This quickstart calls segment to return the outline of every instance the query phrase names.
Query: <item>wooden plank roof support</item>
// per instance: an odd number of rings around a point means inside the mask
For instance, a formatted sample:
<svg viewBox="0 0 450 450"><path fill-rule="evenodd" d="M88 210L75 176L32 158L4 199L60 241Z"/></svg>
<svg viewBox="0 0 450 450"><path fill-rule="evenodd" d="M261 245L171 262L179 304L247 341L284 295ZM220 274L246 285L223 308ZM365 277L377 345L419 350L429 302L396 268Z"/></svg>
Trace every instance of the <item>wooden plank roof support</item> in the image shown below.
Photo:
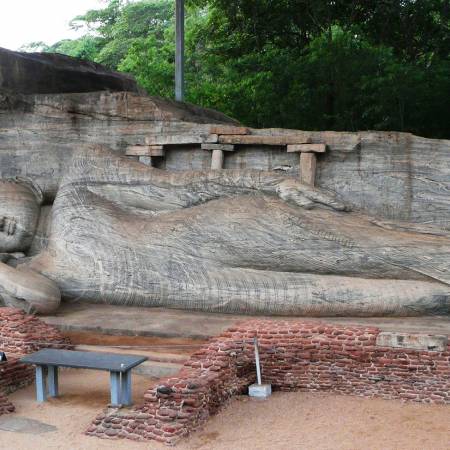
<svg viewBox="0 0 450 450"><path fill-rule="evenodd" d="M136 145L134 146L130 146L126 149L125 156L157 156L161 157L165 154L163 145Z"/></svg>
<svg viewBox="0 0 450 450"><path fill-rule="evenodd" d="M151 160L155 157L164 157L165 153L163 145L136 145L134 146L129 146L126 150L125 155L134 159L140 162L149 166L153 166L153 161Z"/></svg>
<svg viewBox="0 0 450 450"><path fill-rule="evenodd" d="M208 143L204 143L206 144L201 144L201 148L204 150L216 150L229 151L233 151L235 150L235 146L231 144L222 144Z"/></svg>
<svg viewBox="0 0 450 450"><path fill-rule="evenodd" d="M270 135L219 135L218 142L224 144L258 145L264 145L283 146L293 144L303 144L310 143L310 139L306 139L305 138L303 142L300 137L295 135L276 135L278 136Z"/></svg>
<svg viewBox="0 0 450 450"><path fill-rule="evenodd" d="M160 145L186 145L208 143L218 143L218 134L171 134L159 134L157 135L146 136L145 140L146 144L151 146Z"/></svg>
<svg viewBox="0 0 450 450"><path fill-rule="evenodd" d="M309 144L291 144L287 145L287 152L307 152L324 153L326 150L326 144L311 144L307 143Z"/></svg>
<svg viewBox="0 0 450 450"><path fill-rule="evenodd" d="M306 144L297 144L287 145L287 152L295 152L299 153L300 157L300 177L301 181L312 186L316 185L315 184L316 170L317 160L316 153L324 153L327 147L326 144L313 144L310 143Z"/></svg>

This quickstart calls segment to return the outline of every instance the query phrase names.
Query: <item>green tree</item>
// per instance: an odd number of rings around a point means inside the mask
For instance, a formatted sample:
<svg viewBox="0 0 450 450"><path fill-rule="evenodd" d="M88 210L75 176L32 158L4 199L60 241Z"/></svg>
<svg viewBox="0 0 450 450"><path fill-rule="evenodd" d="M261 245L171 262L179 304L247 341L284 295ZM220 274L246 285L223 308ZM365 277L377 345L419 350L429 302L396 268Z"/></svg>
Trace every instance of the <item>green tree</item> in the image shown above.
<svg viewBox="0 0 450 450"><path fill-rule="evenodd" d="M450 42L449 21L450 7L447 0L386 0L378 1L356 0L351 2L344 0L190 0L187 7L186 28L186 80L188 101L220 110L251 126L275 126L305 129L363 130L370 129L409 131L429 137L450 137L450 101ZM90 11L72 20L72 27L87 30L81 39L61 41L49 47L39 43L30 44L27 50L54 51L99 62L113 69L130 72L150 94L172 97L174 82L174 0L143 0L139 1L109 0L105 8Z"/></svg>

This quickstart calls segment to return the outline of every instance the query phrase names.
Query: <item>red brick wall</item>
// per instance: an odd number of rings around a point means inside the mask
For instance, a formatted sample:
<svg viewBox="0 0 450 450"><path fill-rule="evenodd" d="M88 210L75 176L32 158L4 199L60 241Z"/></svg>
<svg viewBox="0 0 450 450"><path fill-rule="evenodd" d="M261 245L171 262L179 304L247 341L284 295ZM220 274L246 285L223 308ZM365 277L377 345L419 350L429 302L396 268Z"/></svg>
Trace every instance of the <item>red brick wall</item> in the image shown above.
<svg viewBox="0 0 450 450"><path fill-rule="evenodd" d="M20 363L19 360L23 355L18 355L8 354L8 360L5 362L0 362L0 392L4 394L8 394L13 392L32 383L34 378L34 367Z"/></svg>
<svg viewBox="0 0 450 450"><path fill-rule="evenodd" d="M0 350L17 354L27 354L37 351L42 348L60 348L62 344L69 344L68 340L64 338L56 328L47 324L35 316L26 314L25 312L19 309L13 308L0 307Z"/></svg>
<svg viewBox="0 0 450 450"><path fill-rule="evenodd" d="M0 415L9 411L12 405L7 400L5 395L32 383L34 378L34 368L29 365L24 365L18 361L23 355L37 351L42 348L54 347L57 348L66 348L70 347L69 341L61 335L57 329L46 324L34 316L28 315L21 310L13 308L0 308L0 351L4 351L7 356L7 362L0 362Z"/></svg>
<svg viewBox="0 0 450 450"><path fill-rule="evenodd" d="M103 437L143 440L153 439L172 444L202 424L232 396L246 391L247 386L255 380L254 370L253 337L258 336L262 368L263 382L270 383L275 390L329 391L355 395L402 399L431 403L450 403L450 348L440 352L376 346L376 340L379 330L372 327L354 327L295 321L269 321L257 320L243 323L230 329L195 353L177 376L162 380L146 392L143 404L130 411L112 410L96 418L86 433Z"/></svg>
<svg viewBox="0 0 450 450"><path fill-rule="evenodd" d="M0 393L0 416L4 414L8 414L13 412L16 410L15 409L14 405L10 402L6 396Z"/></svg>

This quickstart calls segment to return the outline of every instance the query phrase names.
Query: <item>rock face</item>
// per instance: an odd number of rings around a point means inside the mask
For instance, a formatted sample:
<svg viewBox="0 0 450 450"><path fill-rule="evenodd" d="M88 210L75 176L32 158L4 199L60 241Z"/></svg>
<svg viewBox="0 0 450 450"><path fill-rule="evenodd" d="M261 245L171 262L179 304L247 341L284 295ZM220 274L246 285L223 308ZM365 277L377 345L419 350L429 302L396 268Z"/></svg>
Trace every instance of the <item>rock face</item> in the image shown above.
<svg viewBox="0 0 450 450"><path fill-rule="evenodd" d="M64 55L58 54L14 52L0 47L0 89L24 94L39 93L89 92L102 90L139 92L138 87L133 77L120 73L110 71L98 64L81 60Z"/></svg>
<svg viewBox="0 0 450 450"><path fill-rule="evenodd" d="M24 176L33 179L41 188L47 201L53 199L63 173L63 169L69 162L74 151L84 145L95 144L105 145L119 154L124 154L128 147L134 145L143 145L147 136L174 133L181 135L188 134L207 135L212 124L236 124L236 122L221 113L192 105L155 97L150 97L128 92L111 93L105 92L47 95L23 95L0 93L0 177ZM192 147L186 146L175 146L174 151L180 150L182 154L177 169L189 169L183 160L187 157L196 165L199 155L185 155ZM209 152L198 150L207 167Z"/></svg>
<svg viewBox="0 0 450 450"><path fill-rule="evenodd" d="M0 219L5 231L15 232L0 239L0 292L5 302L42 312L56 309L61 297L82 297L91 301L140 306L159 306L239 313L266 313L286 315L412 315L450 312L450 142L425 139L408 134L375 132L347 133L270 129L247 129L219 112L131 92L111 92L36 94L27 95L0 91L0 175L5 203ZM43 201L24 203L32 192L42 192ZM20 179L12 194L10 177L27 178L23 188ZM303 160L308 159L309 177L305 177Z"/></svg>
<svg viewBox="0 0 450 450"><path fill-rule="evenodd" d="M40 186L48 202L54 199L63 171L74 151L83 145L98 144L107 146L119 155L124 155L129 147L142 146L149 137L194 135L207 136L212 130L212 124L237 124L223 114L190 105L132 93L95 92L95 93L20 96L11 94L0 94L0 177L22 176L31 178ZM342 133L336 132L295 132L315 143L327 143L327 151L317 155L316 186L335 192L354 207L382 220L396 220L433 225L450 230L450 141L421 138L407 133L379 132ZM281 170L288 175L297 176L299 171L299 158L297 153L288 153L282 146L240 145L236 151L226 151L223 168L227 169L250 168L265 170ZM204 170L211 167L211 152L202 150L200 145L179 144L165 147L165 158L155 158L154 165L159 168L174 171L187 170ZM292 133L292 130L249 130L253 134Z"/></svg>
<svg viewBox="0 0 450 450"><path fill-rule="evenodd" d="M436 229L381 223L358 212L352 212L333 196L304 184L297 179L273 172L248 169L171 172L150 167L117 155L106 149L93 147L78 150L65 170L53 207L48 245L36 256L13 268L0 263L0 288L17 302L23 301L37 312L48 312L58 306L58 293L52 289L52 282L65 297L132 306L160 306L219 312L317 316L340 315L386 315L399 316L448 312L450 308L450 234Z"/></svg>

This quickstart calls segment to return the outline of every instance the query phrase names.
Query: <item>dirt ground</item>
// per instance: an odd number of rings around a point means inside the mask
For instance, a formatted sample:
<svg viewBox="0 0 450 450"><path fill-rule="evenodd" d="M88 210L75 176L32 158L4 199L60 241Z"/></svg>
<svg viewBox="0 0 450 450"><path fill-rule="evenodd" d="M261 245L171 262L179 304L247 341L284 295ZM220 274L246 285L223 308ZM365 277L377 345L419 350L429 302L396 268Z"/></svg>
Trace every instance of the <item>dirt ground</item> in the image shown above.
<svg viewBox="0 0 450 450"><path fill-rule="evenodd" d="M236 398L216 416L209 421L204 428L175 447L180 450L240 450L342 449L399 450L450 450L450 406L434 406L327 394L303 393L275 393L268 401L258 401L243 397ZM108 373L71 369L62 371L60 378L61 397L42 404L37 404L34 399L34 385L10 395L17 408L16 416L31 418L55 426L57 431L38 434L0 431L0 448L11 450L54 450L98 450L107 449L122 450L167 449L165 446L151 442L116 441L104 440L82 435L92 419L107 404L109 398ZM134 402L139 401L151 380L138 376L133 376Z"/></svg>

